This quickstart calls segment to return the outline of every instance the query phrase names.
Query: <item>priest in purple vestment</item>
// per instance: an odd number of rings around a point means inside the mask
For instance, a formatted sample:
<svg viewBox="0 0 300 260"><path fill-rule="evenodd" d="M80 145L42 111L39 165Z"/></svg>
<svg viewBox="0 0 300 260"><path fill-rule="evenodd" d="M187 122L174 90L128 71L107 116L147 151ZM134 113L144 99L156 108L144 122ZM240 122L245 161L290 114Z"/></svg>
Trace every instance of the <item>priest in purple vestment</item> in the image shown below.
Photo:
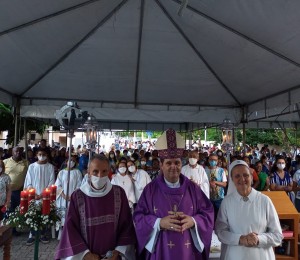
<svg viewBox="0 0 300 260"><path fill-rule="evenodd" d="M181 136L172 129L168 129L156 142L156 147L159 151L159 155L161 160L161 170L162 174L149 184L145 188L141 196L134 213L134 220L138 243L138 247L139 259L162 259L166 260L171 259L195 259L200 260L209 258L209 252L214 223L214 212L213 207L210 201L202 191L199 186L181 174L181 156L185 146L185 142Z"/></svg>
<svg viewBox="0 0 300 260"><path fill-rule="evenodd" d="M112 185L107 177L109 172L109 160L104 156L94 156L91 161L88 170L88 181L84 182L81 187L72 194L71 199L60 242L56 250L55 259L76 260L83 260L118 259L135 259L135 253L134 246L136 239L131 213L125 192L121 187Z"/></svg>

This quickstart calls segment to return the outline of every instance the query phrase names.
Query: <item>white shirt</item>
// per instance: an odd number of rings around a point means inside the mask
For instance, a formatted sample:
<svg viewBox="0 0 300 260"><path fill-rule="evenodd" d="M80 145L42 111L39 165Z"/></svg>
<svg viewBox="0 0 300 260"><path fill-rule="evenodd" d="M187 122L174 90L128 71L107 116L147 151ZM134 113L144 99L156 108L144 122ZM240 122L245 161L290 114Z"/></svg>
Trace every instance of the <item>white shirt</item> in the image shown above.
<svg viewBox="0 0 300 260"><path fill-rule="evenodd" d="M55 180L54 167L53 165L49 163L43 164L38 164L38 162L29 165L24 184L24 189L34 188L37 195L41 195L44 189L53 185Z"/></svg>
<svg viewBox="0 0 300 260"><path fill-rule="evenodd" d="M151 179L147 172L141 169L138 169L136 173L131 175L134 180L134 186L136 202L138 202L139 199L142 193L144 188L147 184L151 182Z"/></svg>
<svg viewBox="0 0 300 260"><path fill-rule="evenodd" d="M134 190L134 185L131 180L129 176L127 174L123 176L119 173L118 173L114 175L111 181L111 184L119 186L123 188L126 194L129 204L130 208L132 208L134 203L136 203L136 200Z"/></svg>
<svg viewBox="0 0 300 260"><path fill-rule="evenodd" d="M56 206L59 208L65 208L66 206L66 200L61 196L62 192L66 195L67 195L68 183L67 184L68 178L68 169L62 169L58 174L55 184L57 187L57 193ZM79 169L71 169L70 174L69 192L68 196L70 197L73 192L77 189L80 188L82 180L82 175ZM62 221L63 223L64 221L64 217Z"/></svg>
<svg viewBox="0 0 300 260"><path fill-rule="evenodd" d="M222 243L221 255L221 259L228 260L235 259L252 260L254 259L275 260L274 252L272 247L280 245L283 237L278 216L272 201L265 195L252 189L248 197L250 199L245 202L236 190L231 194L226 196L222 202L215 225L215 231L219 239ZM239 245L239 240L241 235L246 235L252 232L258 233L259 244L255 247L247 247Z"/></svg>
<svg viewBox="0 0 300 260"><path fill-rule="evenodd" d="M293 176L293 181L296 182L298 187L300 186L300 170L297 170ZM296 194L296 198L299 199L300 199L300 191L295 192Z"/></svg>
<svg viewBox="0 0 300 260"><path fill-rule="evenodd" d="M188 164L184 166L183 165L181 173L186 177L200 186L201 189L205 194L209 199L210 188L209 190L209 186L210 187L207 175L204 168L201 166L197 164L196 167L193 168Z"/></svg>

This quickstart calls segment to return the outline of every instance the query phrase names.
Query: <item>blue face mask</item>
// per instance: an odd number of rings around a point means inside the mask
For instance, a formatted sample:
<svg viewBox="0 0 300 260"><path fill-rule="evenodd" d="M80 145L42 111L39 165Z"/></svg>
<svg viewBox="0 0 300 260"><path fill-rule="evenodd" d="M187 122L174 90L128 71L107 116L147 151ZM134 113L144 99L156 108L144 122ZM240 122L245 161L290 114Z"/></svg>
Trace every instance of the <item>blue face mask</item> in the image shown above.
<svg viewBox="0 0 300 260"><path fill-rule="evenodd" d="M215 161L209 161L209 163L211 167L215 167L217 164L217 162Z"/></svg>

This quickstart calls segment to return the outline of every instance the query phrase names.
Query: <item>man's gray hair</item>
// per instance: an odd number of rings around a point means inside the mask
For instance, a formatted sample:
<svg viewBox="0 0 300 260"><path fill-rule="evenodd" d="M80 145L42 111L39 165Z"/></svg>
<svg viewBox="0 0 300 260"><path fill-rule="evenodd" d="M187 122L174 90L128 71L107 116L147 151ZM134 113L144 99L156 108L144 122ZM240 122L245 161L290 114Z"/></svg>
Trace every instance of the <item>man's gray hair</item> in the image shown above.
<svg viewBox="0 0 300 260"><path fill-rule="evenodd" d="M95 154L91 159L89 163L89 165L92 161L96 160L103 161L107 162L108 166L110 164L109 160L106 156L97 154Z"/></svg>

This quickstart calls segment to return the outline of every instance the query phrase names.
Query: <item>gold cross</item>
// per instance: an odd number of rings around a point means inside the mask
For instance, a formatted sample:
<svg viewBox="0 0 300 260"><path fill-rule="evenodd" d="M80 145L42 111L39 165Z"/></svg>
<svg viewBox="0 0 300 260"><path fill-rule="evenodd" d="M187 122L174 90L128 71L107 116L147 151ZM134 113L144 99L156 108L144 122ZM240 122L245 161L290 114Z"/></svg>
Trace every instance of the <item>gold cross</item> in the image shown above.
<svg viewBox="0 0 300 260"><path fill-rule="evenodd" d="M155 207L154 205L154 209L153 209L156 215L156 211L159 209L155 208Z"/></svg>
<svg viewBox="0 0 300 260"><path fill-rule="evenodd" d="M187 242L185 244L186 247L189 248L189 245L191 244L188 239Z"/></svg>
<svg viewBox="0 0 300 260"><path fill-rule="evenodd" d="M170 241L168 245L172 250L173 245L174 246L176 245L171 242L173 241Z"/></svg>

